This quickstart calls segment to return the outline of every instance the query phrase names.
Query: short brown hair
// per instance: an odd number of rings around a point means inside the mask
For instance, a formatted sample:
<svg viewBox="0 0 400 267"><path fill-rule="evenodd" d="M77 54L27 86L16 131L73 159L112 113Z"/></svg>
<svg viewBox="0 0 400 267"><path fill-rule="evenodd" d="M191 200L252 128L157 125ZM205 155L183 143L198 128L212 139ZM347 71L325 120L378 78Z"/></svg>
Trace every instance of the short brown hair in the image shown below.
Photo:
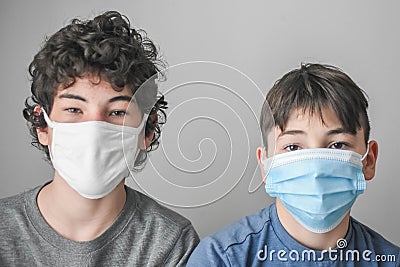
<svg viewBox="0 0 400 267"><path fill-rule="evenodd" d="M293 70L284 75L281 79L277 80L267 95L261 111L260 124L264 145L267 148L267 136L270 130L275 126L279 126L283 132L292 110L301 109L304 113L307 109L311 114L317 113L322 117L322 110L325 105L332 108L345 130L353 134L359 129L364 129L365 142L367 143L370 133L370 126L367 112L368 102L366 93L346 74L338 68L330 65L314 64L309 63L305 64L301 64L301 67Z"/></svg>

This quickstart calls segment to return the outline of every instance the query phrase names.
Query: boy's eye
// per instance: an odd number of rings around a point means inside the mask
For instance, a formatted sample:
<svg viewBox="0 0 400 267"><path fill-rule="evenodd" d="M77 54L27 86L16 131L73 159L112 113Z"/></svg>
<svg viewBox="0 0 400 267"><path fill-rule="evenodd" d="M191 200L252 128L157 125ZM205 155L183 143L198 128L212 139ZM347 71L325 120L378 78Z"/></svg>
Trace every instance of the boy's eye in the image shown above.
<svg viewBox="0 0 400 267"><path fill-rule="evenodd" d="M284 147L284 149L288 151L295 151L300 149L300 148L299 146L294 144L291 144Z"/></svg>
<svg viewBox="0 0 400 267"><path fill-rule="evenodd" d="M67 111L69 113L80 113L81 112L80 109L76 108L66 108L65 111Z"/></svg>
<svg viewBox="0 0 400 267"><path fill-rule="evenodd" d="M331 144L329 148L334 149L344 149L346 147L346 143L342 142L335 142L337 143L333 143L332 146Z"/></svg>
<svg viewBox="0 0 400 267"><path fill-rule="evenodd" d="M115 110L117 111L112 111L110 114L110 116L122 117L126 115L127 114L126 111L122 110Z"/></svg>

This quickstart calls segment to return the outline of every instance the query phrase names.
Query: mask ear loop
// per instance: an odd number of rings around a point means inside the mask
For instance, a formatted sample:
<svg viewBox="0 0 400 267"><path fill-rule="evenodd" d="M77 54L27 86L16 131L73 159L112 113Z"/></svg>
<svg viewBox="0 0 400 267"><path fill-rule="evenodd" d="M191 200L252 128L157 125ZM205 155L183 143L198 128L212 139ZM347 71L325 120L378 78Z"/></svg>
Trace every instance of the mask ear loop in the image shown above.
<svg viewBox="0 0 400 267"><path fill-rule="evenodd" d="M44 108L42 106L41 109L45 120L48 126L54 129L56 124L52 121L51 120L48 116ZM51 161L54 162L53 160L53 156L52 149L50 146L48 146L49 154ZM53 141L54 143L54 140Z"/></svg>
<svg viewBox="0 0 400 267"><path fill-rule="evenodd" d="M265 162L264 157L267 158L266 155L266 149L264 146L261 153L261 162ZM262 180L264 182L265 182L267 178L267 173L269 172L265 172L265 175L264 176ZM265 167L264 166L264 171L265 171Z"/></svg>
<svg viewBox="0 0 400 267"><path fill-rule="evenodd" d="M251 189L253 182L256 178L255 179L256 175L254 173L253 176L248 186L248 193L252 194L253 193L257 191L262 185L266 178L266 174L264 177L263 176L261 182L254 188L256 189ZM266 150L265 147L262 147L260 158L260 162L262 162L264 158L264 154ZM259 167L261 167L260 165Z"/></svg>
<svg viewBox="0 0 400 267"><path fill-rule="evenodd" d="M46 112L44 108L42 107L41 109L43 113L44 118L49 127L53 128L55 127L55 123L52 121L51 121Z"/></svg>
<svg viewBox="0 0 400 267"><path fill-rule="evenodd" d="M260 157L262 158L259 160L263 161L264 160L264 156L266 156L266 148L264 147L262 147L261 153Z"/></svg>
<svg viewBox="0 0 400 267"><path fill-rule="evenodd" d="M369 145L371 141L370 139L367 143L367 149L366 153L362 156L361 161L363 161L365 159L369 152Z"/></svg>

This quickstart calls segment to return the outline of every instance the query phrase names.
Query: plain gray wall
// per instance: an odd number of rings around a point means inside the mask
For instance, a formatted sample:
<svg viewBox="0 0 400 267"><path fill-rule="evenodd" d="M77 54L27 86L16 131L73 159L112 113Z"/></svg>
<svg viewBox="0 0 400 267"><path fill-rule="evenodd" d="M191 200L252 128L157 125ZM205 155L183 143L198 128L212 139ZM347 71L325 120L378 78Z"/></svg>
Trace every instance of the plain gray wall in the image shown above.
<svg viewBox="0 0 400 267"><path fill-rule="evenodd" d="M256 121L250 111L256 112L257 118L261 106L257 106L276 79L302 62L318 62L332 64L343 68L370 96L370 116L372 127L372 137L379 142L378 169L374 180L369 182L365 194L360 197L351 214L396 244L400 244L400 232L398 228L400 209L398 194L400 181L397 168L400 148L398 112L400 92L398 86L398 78L400 71L399 1L319 1L106 1L102 0L80 1L1 1L0 3L0 71L2 95L0 99L2 128L0 142L1 154L0 197L11 196L51 179L53 170L43 160L43 155L30 145L30 138L22 114L24 100L30 93L27 67L46 35L50 35L76 17L87 18L106 10L114 9L126 14L135 26L145 29L150 37L158 44L170 66L180 63L196 60L215 61L229 65L247 74L262 90L261 94L254 88L247 90L230 85L233 91L213 90L209 84L201 85L203 94L196 95L200 90L186 89L176 94L170 93L170 112L186 98L198 100L179 112L177 108L164 130L166 143L172 152L180 141L183 153L193 160L200 156L197 146L203 138L201 148L207 164L215 154L215 163L207 176L208 182L223 172L224 165L230 168L221 178L229 184L243 173L243 177L232 191L219 200L196 208L171 207L192 220L201 236L208 235L243 216L257 211L272 202L261 187L255 194L248 194L248 185L255 171L259 179L255 158L255 150L260 142ZM157 181L157 175L146 185L158 192L152 194L166 194L159 199L165 202L174 193ZM160 164L161 176L168 176L168 167L163 160L163 150L158 150L151 156L151 161ZM172 138L173 132L177 133L180 118L187 121L191 117L204 116L183 129L180 140ZM175 183L201 183L187 173L173 178ZM154 172L158 167L150 163L136 181ZM209 101L212 118L203 119L208 115L202 108L201 101ZM233 108L240 120L229 121L229 107ZM231 151L230 144L239 147L232 156L232 165L226 160ZM225 93L227 101L219 113L216 99L223 100ZM175 199L178 204L195 201L189 194L186 199ZM235 89L238 95L246 95L244 101L235 100ZM232 72L232 79L240 80L238 73ZM225 68L220 76L229 75L230 70ZM227 142L229 136L241 139ZM219 122L226 123L221 127L215 127ZM248 162L241 164L242 155ZM245 129L250 135L246 141ZM206 100L207 91L212 99ZM136 186L134 181L130 179L129 184ZM172 154L179 161L181 156ZM191 78L197 79L194 71ZM199 70L208 68L200 65ZM210 81L219 79L211 76ZM242 126L237 121L246 122Z"/></svg>

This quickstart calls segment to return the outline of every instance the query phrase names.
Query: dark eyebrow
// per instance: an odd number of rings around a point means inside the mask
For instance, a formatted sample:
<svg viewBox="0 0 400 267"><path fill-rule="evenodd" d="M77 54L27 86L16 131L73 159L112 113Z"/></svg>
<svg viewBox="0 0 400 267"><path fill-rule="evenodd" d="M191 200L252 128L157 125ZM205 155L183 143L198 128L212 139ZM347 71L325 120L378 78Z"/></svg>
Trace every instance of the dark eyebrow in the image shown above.
<svg viewBox="0 0 400 267"><path fill-rule="evenodd" d="M354 136L355 134L349 131L342 128L339 128L335 129L328 131L327 135L330 136L328 135L344 134L349 134Z"/></svg>
<svg viewBox="0 0 400 267"><path fill-rule="evenodd" d="M298 130L290 130L288 131L284 131L279 134L279 137L286 135L295 135L300 134L304 135L305 133L304 131Z"/></svg>
<svg viewBox="0 0 400 267"><path fill-rule="evenodd" d="M84 98L80 96L72 94L62 94L58 97L61 98L74 99L79 100L85 102L86 102L88 101Z"/></svg>
<svg viewBox="0 0 400 267"><path fill-rule="evenodd" d="M118 101L125 101L129 102L132 100L134 101L131 96L123 95L119 96L117 96L110 99L109 102L110 103L112 103ZM85 102L87 102L88 101L84 98L78 95L70 94L62 94L58 97L61 98L74 99L79 100Z"/></svg>
<svg viewBox="0 0 400 267"><path fill-rule="evenodd" d="M135 99L131 96L123 95L119 95L121 96L117 96L112 98L107 102L111 103L119 101L124 101L131 102L132 99L132 102L135 102Z"/></svg>

